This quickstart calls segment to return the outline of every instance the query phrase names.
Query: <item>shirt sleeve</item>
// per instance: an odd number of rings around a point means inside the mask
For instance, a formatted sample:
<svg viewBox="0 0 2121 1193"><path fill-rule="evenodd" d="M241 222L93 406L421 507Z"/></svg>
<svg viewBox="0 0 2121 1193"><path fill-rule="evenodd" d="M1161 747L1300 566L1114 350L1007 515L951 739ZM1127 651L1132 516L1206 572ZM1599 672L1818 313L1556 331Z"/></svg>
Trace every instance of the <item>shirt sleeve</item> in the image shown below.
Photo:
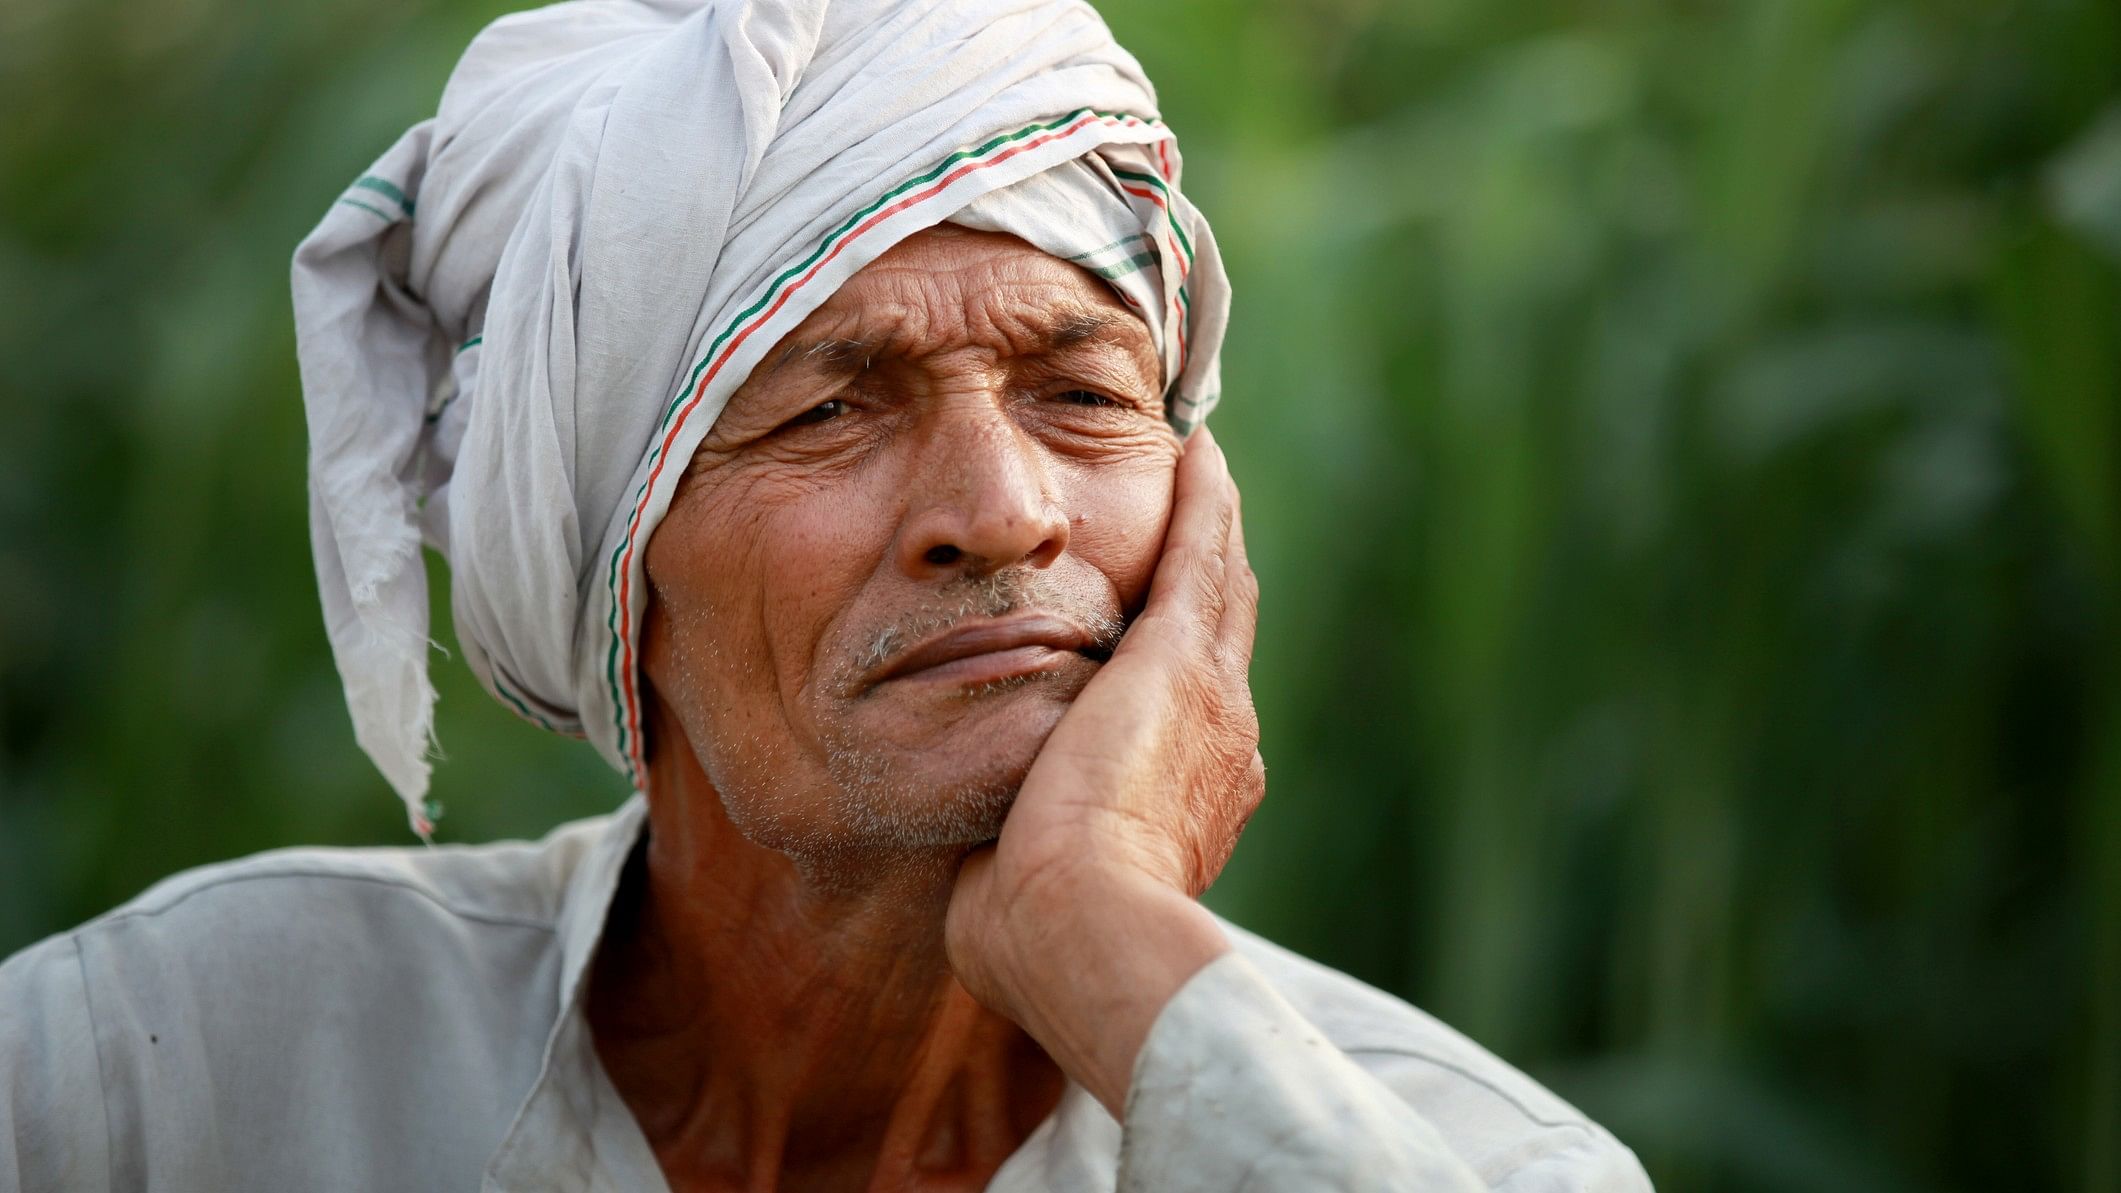
<svg viewBox="0 0 2121 1193"><path fill-rule="evenodd" d="M72 937L57 937L35 946L0 965L0 1193L61 1189L87 1191L109 1189L108 1138L101 1075L85 976L77 944Z"/></svg>
<svg viewBox="0 0 2121 1193"><path fill-rule="evenodd" d="M1542 1143L1520 1152L1508 1171L1485 1179L1449 1147L1438 1128L1374 1074L1336 1047L1278 993L1251 963L1233 950L1197 973L1159 1014L1136 1062L1124 1113L1118 1193L1245 1193L1297 1189L1336 1193L1399 1189L1457 1193L1492 1190L1526 1193L1646 1193L1651 1187L1631 1153L1589 1123L1542 1135Z"/></svg>

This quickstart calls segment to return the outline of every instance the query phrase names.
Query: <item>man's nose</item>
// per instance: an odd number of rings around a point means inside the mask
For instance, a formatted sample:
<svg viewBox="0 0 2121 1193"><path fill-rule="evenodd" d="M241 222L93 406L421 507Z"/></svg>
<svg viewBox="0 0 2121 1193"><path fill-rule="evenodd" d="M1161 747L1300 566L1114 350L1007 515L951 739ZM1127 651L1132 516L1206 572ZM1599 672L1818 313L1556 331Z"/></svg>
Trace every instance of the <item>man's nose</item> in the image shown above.
<svg viewBox="0 0 2121 1193"><path fill-rule="evenodd" d="M961 400L934 414L908 482L910 501L898 548L899 567L912 579L932 581L958 575L984 576L1017 565L1043 568L1057 559L1067 546L1070 524L1050 492L1047 462L1038 443L991 401Z"/></svg>

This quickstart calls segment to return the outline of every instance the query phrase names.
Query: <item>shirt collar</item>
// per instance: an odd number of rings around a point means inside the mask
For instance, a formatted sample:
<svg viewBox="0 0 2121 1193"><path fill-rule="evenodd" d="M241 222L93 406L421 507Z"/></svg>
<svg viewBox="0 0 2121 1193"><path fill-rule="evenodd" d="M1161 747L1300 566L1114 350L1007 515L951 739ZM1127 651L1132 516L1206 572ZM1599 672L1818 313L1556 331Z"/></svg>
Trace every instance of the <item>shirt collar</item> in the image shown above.
<svg viewBox="0 0 2121 1193"><path fill-rule="evenodd" d="M485 1171L482 1193L554 1188L662 1191L668 1188L651 1148L598 1059L583 1003L587 973L603 935L611 904L632 854L648 828L645 800L638 792L591 833L566 880L556 923L561 962L557 1016L545 1044L538 1077ZM1058 1107L991 1181L988 1193L1110 1189L1119 1149L1120 1127L1086 1090L1070 1081Z"/></svg>
<svg viewBox="0 0 2121 1193"><path fill-rule="evenodd" d="M637 792L613 814L593 839L566 884L557 921L561 956L562 1012L579 1001L587 968L602 940L612 901L629 859L644 837L648 822L645 798Z"/></svg>
<svg viewBox="0 0 2121 1193"><path fill-rule="evenodd" d="M604 932L610 907L630 856L643 837L647 823L645 799L638 792L592 832L566 878L556 920L560 962L557 1014L544 1046L538 1076L486 1170L482 1187L489 1193L528 1188L597 1188L596 1172L618 1166L638 1171L644 1156L648 1167L630 1187L657 1190L664 1186L645 1141L599 1064L583 1006L588 971Z"/></svg>

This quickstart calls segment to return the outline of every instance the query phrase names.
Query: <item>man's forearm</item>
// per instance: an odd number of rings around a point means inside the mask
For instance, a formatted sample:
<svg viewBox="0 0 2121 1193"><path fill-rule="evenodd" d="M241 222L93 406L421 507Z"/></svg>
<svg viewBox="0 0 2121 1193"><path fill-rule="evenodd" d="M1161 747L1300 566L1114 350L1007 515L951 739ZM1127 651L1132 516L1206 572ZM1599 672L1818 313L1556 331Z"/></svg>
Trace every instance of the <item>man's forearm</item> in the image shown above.
<svg viewBox="0 0 2121 1193"><path fill-rule="evenodd" d="M1087 870L1045 885L1028 905L1014 909L1019 929L992 971L1006 1012L1036 1039L1071 1078L1091 1092L1116 1117L1122 1117L1135 1061L1160 1011L1192 976L1233 947L1212 915L1185 894L1138 876Z"/></svg>

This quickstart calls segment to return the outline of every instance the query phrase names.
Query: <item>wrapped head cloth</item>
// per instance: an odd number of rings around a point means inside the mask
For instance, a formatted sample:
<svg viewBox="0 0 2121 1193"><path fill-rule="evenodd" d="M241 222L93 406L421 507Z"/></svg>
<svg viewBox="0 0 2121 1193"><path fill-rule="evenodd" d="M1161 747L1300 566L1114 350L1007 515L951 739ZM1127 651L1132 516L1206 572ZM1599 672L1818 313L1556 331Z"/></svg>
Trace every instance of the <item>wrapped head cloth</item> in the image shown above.
<svg viewBox="0 0 2121 1193"><path fill-rule="evenodd" d="M945 221L1008 233L1099 274L1144 318L1163 360L1167 418L1184 435L1215 403L1228 291L1207 223L1179 193L1180 156L1141 68L1078 0L572 0L502 19L480 34L452 74L436 116L414 127L343 193L297 250L292 274L299 356L309 418L313 546L327 626L360 743L404 800L424 837L432 713L423 539L450 563L455 625L469 664L494 697L546 729L585 737L637 785L643 768L637 646L644 605L643 552L694 449L756 362L857 270L912 233Z"/></svg>

